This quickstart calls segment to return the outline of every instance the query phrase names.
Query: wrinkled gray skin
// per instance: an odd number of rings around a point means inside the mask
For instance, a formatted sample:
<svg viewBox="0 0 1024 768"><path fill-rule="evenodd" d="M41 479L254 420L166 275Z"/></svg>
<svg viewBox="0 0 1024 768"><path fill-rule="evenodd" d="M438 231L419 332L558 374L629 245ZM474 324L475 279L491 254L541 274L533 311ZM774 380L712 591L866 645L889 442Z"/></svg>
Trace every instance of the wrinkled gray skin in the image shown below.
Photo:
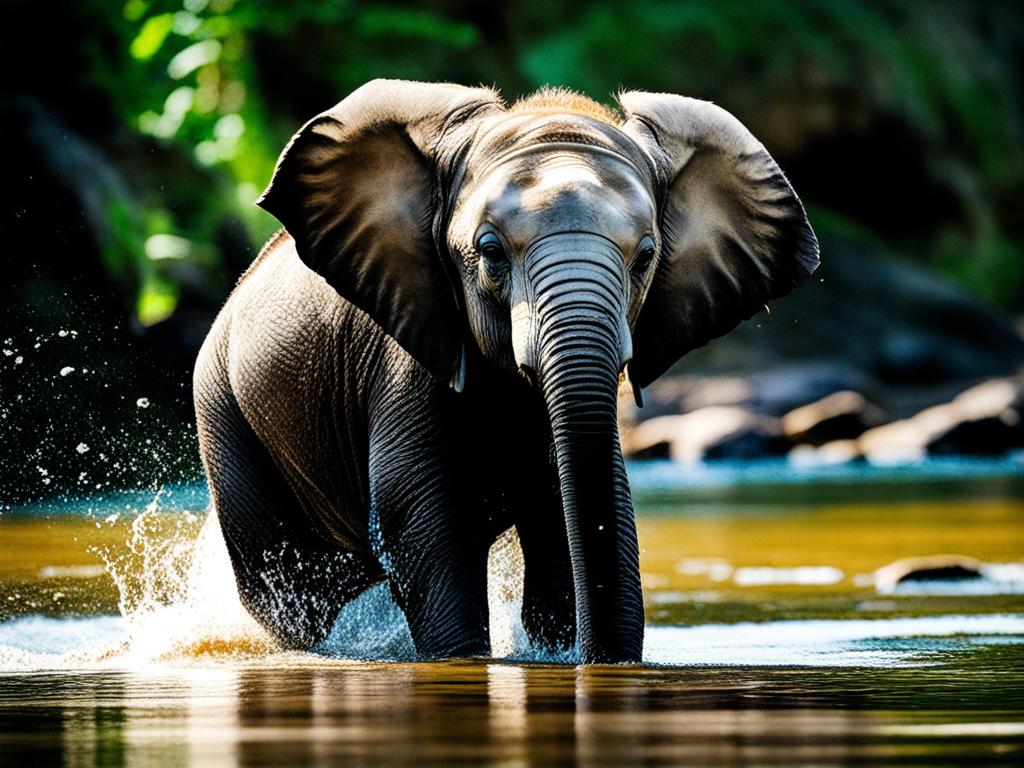
<svg viewBox="0 0 1024 768"><path fill-rule="evenodd" d="M240 282L212 328L196 366L195 389L202 455L242 598L252 614L288 646L311 647L324 637L341 607L373 583L386 579L406 616L418 651L426 657L487 654L486 559L489 545L507 526L516 526L525 557L523 622L533 641L557 649L577 644L583 662L635 662L641 659L644 624L634 515L614 417L621 374L639 391L687 351L726 331L793 287L817 266L817 245L798 199L769 154L731 115L707 103L672 95L632 92L619 97L623 117L571 93L549 90L507 108L491 89L375 80L303 127L286 149L261 204L284 224Z"/></svg>

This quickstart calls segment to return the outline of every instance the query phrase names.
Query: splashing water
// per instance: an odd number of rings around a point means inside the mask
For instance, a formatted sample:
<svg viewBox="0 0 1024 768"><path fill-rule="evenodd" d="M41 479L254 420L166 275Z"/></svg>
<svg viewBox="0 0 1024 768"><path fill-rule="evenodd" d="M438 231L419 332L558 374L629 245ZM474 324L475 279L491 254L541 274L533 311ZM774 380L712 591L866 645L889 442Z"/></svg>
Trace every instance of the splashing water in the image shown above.
<svg viewBox="0 0 1024 768"><path fill-rule="evenodd" d="M392 598L387 584L380 584L372 587L342 610L329 635L314 651L323 655L340 658L367 660L411 660L417 657L405 617ZM495 541L490 550L488 561L488 601L492 655L497 658L509 658L526 661L570 661L571 651L561 658L545 650L531 646L521 621L523 586L523 559L518 537L511 527Z"/></svg>
<svg viewBox="0 0 1024 768"><path fill-rule="evenodd" d="M127 624L129 638L124 649L125 660L131 662L188 657L228 655L237 656L266 654L274 647L273 641L246 612L236 591L234 576L216 515L211 513L203 519L191 514L176 517L171 535L165 534L166 520L160 518L155 502L131 522L127 553L113 557L108 554L103 559L120 592L119 609Z"/></svg>
<svg viewBox="0 0 1024 768"><path fill-rule="evenodd" d="M532 648L521 621L521 610L523 598L523 558L517 534L510 528L495 541L490 550L488 561L488 605L490 620L490 634L492 654L497 657L527 657L538 652Z"/></svg>
<svg viewBox="0 0 1024 768"><path fill-rule="evenodd" d="M165 514L159 510L162 491L130 523L125 545L95 549L118 590L118 606L121 616L83 619L28 617L0 626L0 668L77 668L96 664L133 667L156 661L173 663L197 659L263 659L296 653L282 651L272 637L246 611L237 592L233 570L216 514ZM371 587L342 610L328 636L313 651L317 655L341 659L391 661L416 659L415 648L404 615L392 598L386 582ZM488 595L494 656L532 660L557 660L531 647L519 617L522 600L522 556L515 530L509 530L494 543L490 553Z"/></svg>

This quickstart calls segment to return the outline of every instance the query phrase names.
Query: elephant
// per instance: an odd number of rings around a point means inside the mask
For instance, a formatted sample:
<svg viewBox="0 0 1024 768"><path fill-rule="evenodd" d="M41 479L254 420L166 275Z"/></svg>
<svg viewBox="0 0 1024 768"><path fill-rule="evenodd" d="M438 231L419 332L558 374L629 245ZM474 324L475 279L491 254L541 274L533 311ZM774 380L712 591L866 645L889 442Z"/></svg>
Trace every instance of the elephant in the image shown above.
<svg viewBox="0 0 1024 768"><path fill-rule="evenodd" d="M763 145L730 113L707 102L670 94L626 91L613 109L564 88L545 88L508 105L493 88L376 79L308 122L290 139L258 204L283 224L244 273L214 322L198 356L193 383L200 453L242 601L249 612L286 647L311 649L323 640L342 607L372 585L386 581L422 658L488 655L487 552L496 537L514 525L524 554L522 622L532 644L573 652L581 663L640 662L645 626L636 527L616 418L619 394L637 396L688 351L726 333L802 281L819 263L817 241L795 191Z"/></svg>

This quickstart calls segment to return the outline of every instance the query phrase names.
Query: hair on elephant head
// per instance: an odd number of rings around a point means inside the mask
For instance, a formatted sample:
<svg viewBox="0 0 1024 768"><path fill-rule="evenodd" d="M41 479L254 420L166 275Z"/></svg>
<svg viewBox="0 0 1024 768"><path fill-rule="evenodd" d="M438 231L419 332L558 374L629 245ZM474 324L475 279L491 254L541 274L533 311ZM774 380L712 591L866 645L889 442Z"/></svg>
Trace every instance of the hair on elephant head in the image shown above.
<svg viewBox="0 0 1024 768"><path fill-rule="evenodd" d="M563 90L545 90L507 107L490 88L375 80L306 124L289 143L260 205L278 217L294 239L299 256L345 298L362 309L427 370L458 388L475 386L464 365L468 347L513 375L523 375L543 399L550 419L573 572L578 640L584 661L639 660L644 624L635 525L615 420L619 378L626 374L637 393L688 351L723 334L796 285L818 266L818 247L798 197L768 152L731 114L709 103L670 94L629 92L619 95L619 112Z"/></svg>

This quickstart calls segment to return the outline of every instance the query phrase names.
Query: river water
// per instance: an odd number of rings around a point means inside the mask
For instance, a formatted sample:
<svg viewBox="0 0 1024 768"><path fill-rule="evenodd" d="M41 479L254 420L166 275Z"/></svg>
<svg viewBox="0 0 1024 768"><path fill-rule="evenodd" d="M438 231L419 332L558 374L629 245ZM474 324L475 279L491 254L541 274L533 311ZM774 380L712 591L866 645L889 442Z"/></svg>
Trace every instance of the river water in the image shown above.
<svg viewBox="0 0 1024 768"><path fill-rule="evenodd" d="M774 467L684 474L665 464L633 467L647 622L643 665L580 667L530 648L517 621L521 571L518 543L508 534L492 549L489 591L494 658L417 662L402 616L382 588L374 588L346 609L317 653L283 652L275 646L241 609L220 535L201 487L172 488L15 509L0 515L0 764L135 765L434 765L910 764L1019 765L1024 759L1024 499L1021 466L922 468L919 472L797 478ZM982 577L970 581L896 586L878 583L873 572L898 558L944 553L966 554L982 562Z"/></svg>

